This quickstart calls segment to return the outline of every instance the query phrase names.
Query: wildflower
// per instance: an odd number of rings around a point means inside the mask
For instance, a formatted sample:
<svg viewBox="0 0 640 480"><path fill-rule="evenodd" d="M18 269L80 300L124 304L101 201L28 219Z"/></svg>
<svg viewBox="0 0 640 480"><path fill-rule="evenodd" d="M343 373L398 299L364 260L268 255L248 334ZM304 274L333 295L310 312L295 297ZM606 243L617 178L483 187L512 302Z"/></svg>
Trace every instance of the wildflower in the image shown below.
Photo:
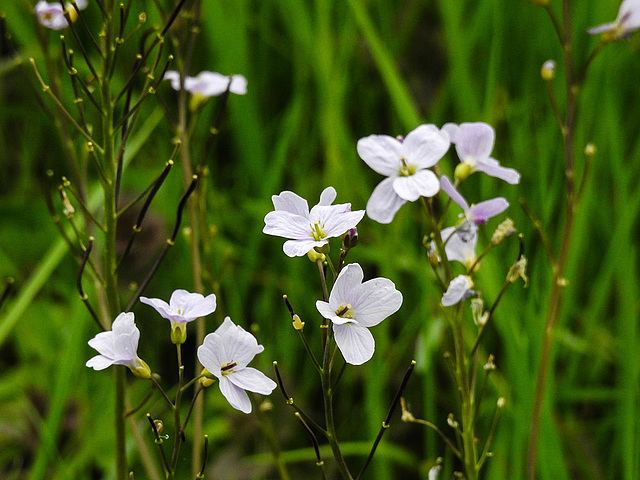
<svg viewBox="0 0 640 480"><path fill-rule="evenodd" d="M214 96L220 96L229 89L230 92L240 95L246 94L247 90L247 81L245 77L241 75L226 76L216 72L204 71L199 73L196 77L184 76L184 89L194 95L207 98ZM180 74L176 71L170 70L165 73L164 80L170 80L172 88L178 92L180 89Z"/></svg>
<svg viewBox="0 0 640 480"><path fill-rule="evenodd" d="M441 301L443 306L451 306L456 304L470 296L476 293L472 290L473 282L469 276L465 275L459 275L451 281L447 290L444 294Z"/></svg>
<svg viewBox="0 0 640 480"><path fill-rule="evenodd" d="M480 171L494 177L499 178L511 184L518 184L521 176L516 170L500 166L498 161L490 157L495 142L495 130L489 125L482 122L475 123L463 123L459 125L452 123L445 124L443 128L449 135L456 147L456 151L461 162L456 168L456 178L463 180L476 171Z"/></svg>
<svg viewBox="0 0 640 480"><path fill-rule="evenodd" d="M328 302L316 301L316 307L322 316L332 321L335 340L346 362L353 365L360 365L372 358L375 348L375 341L368 328L377 325L400 308L403 298L392 281L385 278L375 278L363 283L364 274L360 264L349 264L341 270L333 286Z"/></svg>
<svg viewBox="0 0 640 480"><path fill-rule="evenodd" d="M489 219L501 213L509 207L508 201L502 197L495 198L470 206L454 186L445 174L440 178L442 190L458 205L463 209L466 219L478 225L482 224L486 224Z"/></svg>
<svg viewBox="0 0 640 480"><path fill-rule="evenodd" d="M67 3L63 6L60 2L54 2L50 3L44 0L40 0L35 6L36 17L41 25L47 28L55 30L60 30L68 27L68 22L65 13L67 13L70 19L74 22L77 17L77 13L76 10L71 3ZM87 7L87 0L76 0L75 4L79 11Z"/></svg>
<svg viewBox="0 0 640 480"><path fill-rule="evenodd" d="M278 195L271 196L275 210L265 215L263 233L291 239L284 243L283 250L288 257L303 256L316 247L321 247L328 243L328 238L338 237L356 226L366 213L362 210L352 212L350 203L331 205L336 196L336 190L332 187L328 187L321 193L320 202L309 211L307 201L293 192L285 191Z"/></svg>
<svg viewBox="0 0 640 480"><path fill-rule="evenodd" d="M134 318L134 314L130 312L123 312L117 316L112 325L112 330L99 333L87 343L93 348L98 351L99 355L93 357L86 362L86 366L98 370L102 370L112 365L122 365L127 366L138 378L148 379L151 375L150 369L146 363L137 356L137 350L140 333L135 324Z"/></svg>
<svg viewBox="0 0 640 480"><path fill-rule="evenodd" d="M206 297L198 293L191 293L185 290L179 289L172 293L169 304L162 300L154 298L140 297L140 301L145 304L152 306L163 318L170 320L172 329L171 337L174 344L182 344L186 339L186 323L207 315L215 311L216 307L216 298L215 294L211 294Z"/></svg>
<svg viewBox="0 0 640 480"><path fill-rule="evenodd" d="M241 327L234 324L227 316L221 326L214 332L207 335L197 351L198 359L208 372L215 376L219 381L220 390L232 407L245 413L250 413L252 409L251 403L246 390L268 396L276 388L276 383L261 372L247 365L256 355L264 350L263 346L258 344L254 336Z"/></svg>
<svg viewBox="0 0 640 480"><path fill-rule="evenodd" d="M619 39L628 39L632 31L640 28L640 0L624 0L621 5L615 22L603 24L588 30L588 33L593 35L603 33L602 41L613 41Z"/></svg>
<svg viewBox="0 0 640 480"><path fill-rule="evenodd" d="M434 124L424 124L411 131L402 141L387 135L372 135L360 139L357 144L357 153L375 172L387 176L374 190L367 204L366 210L369 217L380 223L390 223L395 214L404 203L417 200L421 196L430 197L436 194L440 187L437 176L429 168L435 166L448 150L450 145L448 134L438 129Z"/></svg>
<svg viewBox="0 0 640 480"><path fill-rule="evenodd" d="M473 223L465 220L463 223L456 227L449 227L441 230L441 235L442 239L445 244L445 251L447 258L451 261L458 261L462 263L469 269L475 264L477 258L475 252L477 241L477 226ZM435 249L435 244L431 247Z"/></svg>

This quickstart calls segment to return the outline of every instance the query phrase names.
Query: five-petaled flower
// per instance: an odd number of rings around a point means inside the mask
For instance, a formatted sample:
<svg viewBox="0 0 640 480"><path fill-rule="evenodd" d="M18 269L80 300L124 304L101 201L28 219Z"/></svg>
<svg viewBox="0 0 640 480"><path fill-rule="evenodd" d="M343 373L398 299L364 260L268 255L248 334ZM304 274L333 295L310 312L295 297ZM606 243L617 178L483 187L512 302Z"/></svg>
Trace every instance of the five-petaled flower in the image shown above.
<svg viewBox="0 0 640 480"><path fill-rule="evenodd" d="M254 336L241 327L234 324L227 316L221 326L214 332L207 335L202 345L197 350L198 359L208 372L216 377L219 381L220 390L232 407L247 414L251 412L252 406L246 390L268 396L276 387L276 383L261 372L253 368L247 366L254 356L264 350L263 346L258 344Z"/></svg>
<svg viewBox="0 0 640 480"><path fill-rule="evenodd" d="M44 0L40 0L35 6L36 17L41 25L47 28L55 30L60 30L67 27L68 23L65 12L69 17L73 22L77 18L77 14L76 10L71 3L67 3L63 6L60 2L54 2L50 3ZM87 7L87 0L76 0L76 7L81 10Z"/></svg>
<svg viewBox="0 0 640 480"><path fill-rule="evenodd" d="M238 74L230 76L226 76L216 72L204 71L194 77L184 76L184 89L194 95L205 97L219 96L228 90L232 93L243 95L247 93L247 81L244 76ZM170 80L172 88L178 92L180 89L180 74L176 71L170 70L165 73L164 80Z"/></svg>
<svg viewBox="0 0 640 480"><path fill-rule="evenodd" d="M456 168L455 172L456 178L463 180L476 171L480 171L494 177L499 178L511 184L519 184L520 174L514 169L502 167L498 161L491 157L495 139L495 130L489 125L480 121L474 123L463 123L459 125L452 123L445 124L443 128L449 135L451 142L455 144L456 151L461 162Z"/></svg>
<svg viewBox="0 0 640 480"><path fill-rule="evenodd" d="M474 295L475 292L472 290L473 282L469 276L465 275L459 275L451 281L447 290L444 294L441 301L443 306L451 306L456 304L470 296Z"/></svg>
<svg viewBox="0 0 640 480"><path fill-rule="evenodd" d="M387 176L373 191L366 208L367 216L380 223L390 223L401 206L408 201L414 201L421 197L432 197L439 191L440 185L437 177L431 169L445 154L449 148L450 142L447 133L430 124L424 124L411 131L402 141L387 135L372 135L360 139L357 144L357 151L362 160L377 173Z"/></svg>
<svg viewBox="0 0 640 480"><path fill-rule="evenodd" d="M505 211L509 206L508 202L504 197L499 197L484 201L470 206L464 198L458 191L447 176L443 175L440 180L442 190L458 205L463 209L466 219L478 225L482 224L486 224L489 219Z"/></svg>
<svg viewBox="0 0 640 480"><path fill-rule="evenodd" d="M373 336L367 328L375 326L394 313L400 308L403 298L391 280L384 278L374 278L363 283L364 274L360 264L350 264L342 269L335 282L331 291L328 302L322 301L316 301L316 307L323 317L332 321L335 340L346 362L353 365L360 365L372 358L375 348L375 342Z"/></svg>
<svg viewBox="0 0 640 480"><path fill-rule="evenodd" d="M140 334L140 332L135 324L134 314L130 312L123 312L117 316L112 325L112 330L99 333L87 343L93 348L98 351L99 355L93 357L86 362L86 366L98 370L102 370L112 365L122 365L127 366L138 378L148 379L152 375L149 366L141 359L137 356L137 350Z"/></svg>
<svg viewBox="0 0 640 480"><path fill-rule="evenodd" d="M263 233L291 239L284 243L283 248L284 253L290 257L303 256L316 247L321 247L328 243L328 238L338 237L356 226L364 216L365 211L351 211L350 203L331 205L337 196L334 187L327 187L321 195L319 204L309 210L307 201L293 192L285 191L278 195L271 196L275 210L265 215Z"/></svg>
<svg viewBox="0 0 640 480"><path fill-rule="evenodd" d="M588 30L588 34L603 34L602 39L605 41L613 41L621 38L628 39L632 31L640 28L640 0L624 0L621 5L615 22L608 23L594 27Z"/></svg>
<svg viewBox="0 0 640 480"><path fill-rule="evenodd" d="M171 337L173 343L182 344L186 339L186 323L190 322L198 318L206 316L215 311L216 307L216 298L215 294L211 294L206 297L198 293L191 293L182 289L178 289L173 292L170 298L169 304L160 299L154 298L140 297L140 301L145 304L152 306L163 318L170 320L172 329Z"/></svg>

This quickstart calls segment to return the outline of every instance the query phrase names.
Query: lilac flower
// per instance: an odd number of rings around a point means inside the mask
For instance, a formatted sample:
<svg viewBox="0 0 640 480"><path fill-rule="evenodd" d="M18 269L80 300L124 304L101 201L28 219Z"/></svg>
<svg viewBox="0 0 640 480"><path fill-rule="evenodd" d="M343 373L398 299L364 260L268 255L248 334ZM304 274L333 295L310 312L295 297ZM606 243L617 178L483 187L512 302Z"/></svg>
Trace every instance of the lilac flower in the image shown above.
<svg viewBox="0 0 640 480"><path fill-rule="evenodd" d="M429 168L435 166L448 150L450 145L447 133L438 129L434 124L424 124L411 131L402 141L387 135L372 135L360 139L357 144L358 154L374 171L387 177L374 190L367 204L366 210L369 217L380 223L390 223L401 206L408 201L414 201L422 196L430 197L436 194L440 188L438 178Z"/></svg>
<svg viewBox="0 0 640 480"><path fill-rule="evenodd" d="M216 307L216 298L215 294L211 294L206 297L198 293L191 293L185 290L180 289L173 291L168 305L164 300L154 298L140 297L140 301L145 304L152 306L163 318L170 320L172 328L172 343L181 344L186 340L186 323L207 315L215 311Z"/></svg>
<svg viewBox="0 0 640 480"><path fill-rule="evenodd" d="M220 390L232 407L245 413L250 413L252 409L251 402L245 390L269 396L277 384L261 372L253 368L247 366L254 356L264 350L263 346L258 344L254 336L241 327L234 324L227 316L221 326L214 332L207 335L197 351L198 359L208 372L215 376L219 381Z"/></svg>
<svg viewBox="0 0 640 480"><path fill-rule="evenodd" d="M226 92L228 87L230 92L240 95L246 94L247 90L247 81L245 77L241 75L226 76L216 72L202 71L195 77L185 76L184 81L184 89L193 94L205 97L219 96ZM164 80L170 80L172 88L178 92L180 89L180 74L176 71L167 71L164 76Z"/></svg>
<svg viewBox="0 0 640 480"><path fill-rule="evenodd" d="M316 307L323 317L332 321L336 344L342 353L346 362L353 365L360 365L372 358L375 348L375 341L368 328L377 325L400 308L403 298L401 293L395 289L393 282L385 278L376 278L363 283L364 274L360 264L349 264L341 270L330 294L328 302L316 301Z"/></svg>
<svg viewBox="0 0 640 480"><path fill-rule="evenodd" d="M463 180L476 171L480 171L489 175L503 180L511 184L518 184L521 176L516 170L500 166L498 161L490 157L495 142L495 130L489 125L482 122L464 123L459 125L452 123L448 123L443 126L443 130L447 132L455 145L458 156L462 163L456 169L456 177Z"/></svg>
<svg viewBox="0 0 640 480"><path fill-rule="evenodd" d="M458 205L463 209L466 219L478 225L482 224L486 224L489 219L505 211L509 206L508 201L502 197L495 198L470 206L458 191L447 176L443 175L440 180L442 190Z"/></svg>
<svg viewBox="0 0 640 480"><path fill-rule="evenodd" d="M35 6L36 17L41 25L47 28L55 30L60 30L65 28L68 26L68 22L65 16L66 11L73 22L77 17L77 12L71 3L66 3L63 10L61 2L54 2L50 3L44 0L40 0ZM76 7L81 10L87 7L87 0L76 0Z"/></svg>
<svg viewBox="0 0 640 480"><path fill-rule="evenodd" d="M291 239L284 243L283 250L288 257L303 256L316 247L321 247L328 243L328 238L338 237L356 226L366 213L362 210L352 212L350 204L330 205L336 197L336 190L332 187L328 187L321 193L320 202L309 211L307 201L293 192L285 191L278 195L271 196L275 210L265 215L263 233Z"/></svg>
<svg viewBox="0 0 640 480"><path fill-rule="evenodd" d="M445 244L445 252L449 261L457 261L463 263L468 270L475 264L477 258L475 252L477 241L477 233L478 227L473 223L466 220L457 227L449 227L441 230L441 234L442 240ZM435 244L432 242L432 248L435 249Z"/></svg>
<svg viewBox="0 0 640 480"><path fill-rule="evenodd" d="M117 316L112 325L112 330L99 333L92 339L88 342L91 347L98 351L99 355L95 356L86 362L86 366L98 370L102 370L112 365L122 365L127 366L138 378L148 379L151 375L150 369L146 363L137 356L137 350L140 334L134 320L134 314L130 312L123 312Z"/></svg>
<svg viewBox="0 0 640 480"><path fill-rule="evenodd" d="M588 33L593 35L602 33L604 41L610 41L620 39L628 39L632 31L640 28L640 0L624 0L621 5L615 22L605 24L589 29Z"/></svg>
<svg viewBox="0 0 640 480"><path fill-rule="evenodd" d="M451 306L456 304L470 296L474 295L474 291L472 290L473 282L469 276L465 275L459 275L451 281L447 290L444 294L441 301L443 306Z"/></svg>

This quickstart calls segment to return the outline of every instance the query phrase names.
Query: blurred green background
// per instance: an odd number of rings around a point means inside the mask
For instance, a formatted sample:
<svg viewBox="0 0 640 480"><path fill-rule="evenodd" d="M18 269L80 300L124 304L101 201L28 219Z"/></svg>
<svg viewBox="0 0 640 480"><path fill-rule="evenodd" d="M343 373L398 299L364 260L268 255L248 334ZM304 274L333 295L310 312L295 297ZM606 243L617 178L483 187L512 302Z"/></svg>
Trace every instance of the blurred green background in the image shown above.
<svg viewBox="0 0 640 480"><path fill-rule="evenodd" d="M502 300L483 343L484 353L495 353L497 367L482 407L487 432L498 395L507 401L484 479L524 479L526 450L551 272L539 237L518 203L522 198L540 220L555 249L559 243L564 206L562 141L539 71L545 59L560 63L554 85L562 109L564 102L562 52L546 11L526 1L420 0L207 0L202 7L202 22L191 74L206 70L246 75L249 94L232 98L209 164L208 249L203 258L207 291L218 294L218 311L207 320L207 331L213 331L225 315L254 332L266 349L253 363L272 377L271 362L277 359L290 395L321 418L320 384L292 326L281 296L286 293L305 323L313 346L319 346L315 301L322 296L315 266L305 259L289 259L281 252L282 240L261 234L271 195L291 189L315 204L322 189L331 184L338 192L337 201L361 210L380 177L357 158L357 139L373 133L403 135L422 123L486 121L497 129L494 157L523 173L518 187L478 174L462 186L470 202L503 195L512 203L507 213L524 235L530 286L513 285ZM38 34L57 57L58 33L37 30L30 2L14 1L1 4L16 55L3 46L0 69L0 279L15 278L14 293L0 310L0 477L8 479L113 479L112 376L83 366L94 353L86 343L98 332L74 288L78 265L60 239L45 206L45 171L52 169L56 180L71 173L57 134L26 58L44 62ZM640 35L630 40L609 45L598 55L579 94L576 166L579 180L583 169L582 147L591 140L598 148L576 219L564 306L554 342L554 362L542 424L539 479L640 479L640 366L638 236L640 153ZM357 473L411 359L419 362L405 394L412 412L451 433L445 417L459 408L443 354L449 347L448 327L437 306L439 296L421 239L427 232L418 203L404 206L390 225L379 225L365 217L359 226L360 243L348 260L363 264L368 278L380 275L392 279L405 298L401 311L375 329L376 355L366 366L348 367L336 398L338 430L350 463ZM278 390L272 394L273 411L247 417L231 409L215 386L207 393L204 431L212 439L209 479L276 479L268 432L275 433L292 479L319 476L310 444ZM366 479L424 479L437 456L445 457L445 479L456 465L438 436L418 425L402 423L396 413ZM132 140L131 161L123 180L123 195L134 196L157 175L172 152L172 131L152 98ZM176 205L184 190L178 164L152 206L145 233L122 276L123 296L130 282L139 282L173 225ZM175 381L175 361L167 324L149 308L140 304L133 309L142 335L138 352L170 387ZM575 62L580 68L597 42L585 29L616 18L617 0L572 2ZM176 288L192 289L188 246L182 234L145 295L167 299ZM483 261L477 284L491 304L519 247L512 238ZM195 159L218 107L214 98L202 111L193 139ZM149 386L129 376L132 405L145 397ZM157 394L145 408L156 416L168 415ZM177 97L166 83L157 94L172 109ZM91 4L85 14L89 25L99 25L99 10ZM131 468L146 479L130 439ZM452 150L439 164L449 174L457 161ZM135 1L133 11L153 11L153 1ZM483 246L501 219L493 219L483 231ZM183 478L190 478L188 443L184 449ZM118 78L126 80L132 59L123 59ZM144 414L132 417L146 431ZM330 453L324 457L333 479Z"/></svg>

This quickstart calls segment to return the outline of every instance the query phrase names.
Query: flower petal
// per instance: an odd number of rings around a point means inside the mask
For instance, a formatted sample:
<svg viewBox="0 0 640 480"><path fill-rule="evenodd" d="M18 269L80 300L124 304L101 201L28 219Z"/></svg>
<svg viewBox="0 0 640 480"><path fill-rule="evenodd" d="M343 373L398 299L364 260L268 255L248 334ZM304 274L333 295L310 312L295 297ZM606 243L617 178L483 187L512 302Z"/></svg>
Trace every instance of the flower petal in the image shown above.
<svg viewBox="0 0 640 480"><path fill-rule="evenodd" d="M518 184L520 180L520 174L514 169L500 166L499 162L492 158L488 158L477 164L477 170L485 173L493 177L501 179L511 184Z"/></svg>
<svg viewBox="0 0 640 480"><path fill-rule="evenodd" d="M277 195L273 195L272 200L275 210L280 211L286 211L306 218L309 214L309 209L307 201L293 192L289 191L284 191Z"/></svg>
<svg viewBox="0 0 640 480"><path fill-rule="evenodd" d="M448 123L444 124L441 130L445 132L449 135L449 139L451 143L455 144L456 143L457 135L459 131L460 128L458 124L452 123Z"/></svg>
<svg viewBox="0 0 640 480"><path fill-rule="evenodd" d="M401 166L402 144L396 139L387 135L372 135L362 138L357 143L357 151L359 156L371 168L378 173L387 176L396 175Z"/></svg>
<svg viewBox="0 0 640 480"><path fill-rule="evenodd" d="M471 206L467 212L466 216L468 220L478 224L484 224L491 218L505 211L509 207L509 203L504 197L497 197Z"/></svg>
<svg viewBox="0 0 640 480"><path fill-rule="evenodd" d="M361 266L356 263L346 265L340 272L332 288L329 298L329 304L334 311L344 305L351 302L351 300L359 290L364 278L364 273Z"/></svg>
<svg viewBox="0 0 640 480"><path fill-rule="evenodd" d="M469 210L469 205L462 195L458 191L446 175L442 175L440 179L440 185L442 190L459 206L466 212Z"/></svg>
<svg viewBox="0 0 640 480"><path fill-rule="evenodd" d="M309 219L299 215L286 211L276 210L268 213L265 217L265 226L262 233L293 239L307 239L311 238L311 227Z"/></svg>
<svg viewBox="0 0 640 480"><path fill-rule="evenodd" d="M415 174L405 177L397 177L393 179L393 188L399 197L406 201L414 201L422 196L427 197L432 197L440 190L440 184L436 175L430 170L418 170Z"/></svg>
<svg viewBox="0 0 640 480"><path fill-rule="evenodd" d="M86 366L92 368L97 371L105 369L110 366L114 364L113 360L102 355L98 355L93 357L86 362Z"/></svg>
<svg viewBox="0 0 640 480"><path fill-rule="evenodd" d="M393 187L394 177L390 177L379 183L372 193L367 203L366 210L367 215L373 220L386 225L392 221L396 213L406 201L399 196L395 191Z"/></svg>
<svg viewBox="0 0 640 480"><path fill-rule="evenodd" d="M402 294L395 288L395 284L390 280L385 278L374 278L363 283L360 287L357 297L350 301L354 313L354 317L359 325L366 327L371 327L378 324L398 310L402 304L403 298Z"/></svg>
<svg viewBox="0 0 640 480"><path fill-rule="evenodd" d="M300 239L298 240L289 240L284 243L283 248L284 253L289 257L300 257L304 256L312 249L316 247L320 247L328 243L328 240L316 241L312 239Z"/></svg>
<svg viewBox="0 0 640 480"><path fill-rule="evenodd" d="M461 161L465 161L469 156L478 160L489 158L493 149L495 138L495 130L489 125L482 122L477 122L473 123L462 123L456 135L456 150Z"/></svg>
<svg viewBox="0 0 640 480"><path fill-rule="evenodd" d="M334 187L328 186L330 187L325 188L321 194L320 199L318 205L331 205L336 198L337 197L337 193Z"/></svg>
<svg viewBox="0 0 640 480"><path fill-rule="evenodd" d="M405 138L402 144L403 154L408 164L413 164L419 169L423 169L431 167L437 164L439 160L443 157L450 147L450 142L448 133L440 130L433 124L424 124L411 131Z"/></svg>
<svg viewBox="0 0 640 480"><path fill-rule="evenodd" d="M346 362L353 365L360 365L371 359L375 350L375 341L372 334L366 327L360 326L354 323L348 323L341 325L334 324L333 328L336 343Z"/></svg>
<svg viewBox="0 0 640 480"><path fill-rule="evenodd" d="M264 395L269 395L276 388L277 384L263 373L256 369L249 367L237 371L227 376L230 381L239 388Z"/></svg>
<svg viewBox="0 0 640 480"><path fill-rule="evenodd" d="M199 346L197 350L197 357L201 364L212 374L221 379L221 367L228 361L222 336L214 332L205 336L202 345Z"/></svg>
<svg viewBox="0 0 640 480"><path fill-rule="evenodd" d="M232 383L226 376L219 379L219 387L221 392L232 407L248 415L252 410L251 402L246 392Z"/></svg>
<svg viewBox="0 0 640 480"><path fill-rule="evenodd" d="M349 211L345 211L345 204L322 206L324 205L317 205L312 208L309 217L310 222L319 221L325 234L325 238L331 238L340 236L345 233L350 229L355 227L361 221L365 214L365 210Z"/></svg>
<svg viewBox="0 0 640 480"><path fill-rule="evenodd" d="M447 290L444 294L441 302L443 306L450 306L455 305L469 296L473 295L473 291L471 289L473 283L469 277L465 275L459 275L451 281Z"/></svg>

